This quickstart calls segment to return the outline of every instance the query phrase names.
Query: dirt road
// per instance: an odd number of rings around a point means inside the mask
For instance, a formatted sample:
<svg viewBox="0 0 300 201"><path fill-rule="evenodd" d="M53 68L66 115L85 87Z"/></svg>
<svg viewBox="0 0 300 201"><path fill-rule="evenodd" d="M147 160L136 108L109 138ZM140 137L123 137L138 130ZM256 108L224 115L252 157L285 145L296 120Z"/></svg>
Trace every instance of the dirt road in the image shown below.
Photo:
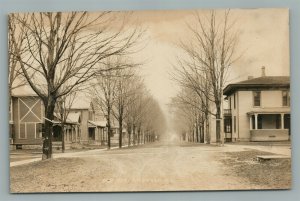
<svg viewBox="0 0 300 201"><path fill-rule="evenodd" d="M220 160L227 156L224 153L224 147L218 147L210 145L176 144L159 144L158 143L137 148L105 151L89 151L71 155L66 158L58 158L51 160L43 161L11 168L11 192L81 192L126 191L154 191L197 190L211 190L254 189L267 188L264 186L250 183L246 178L239 177L232 172L232 167L225 166Z"/></svg>

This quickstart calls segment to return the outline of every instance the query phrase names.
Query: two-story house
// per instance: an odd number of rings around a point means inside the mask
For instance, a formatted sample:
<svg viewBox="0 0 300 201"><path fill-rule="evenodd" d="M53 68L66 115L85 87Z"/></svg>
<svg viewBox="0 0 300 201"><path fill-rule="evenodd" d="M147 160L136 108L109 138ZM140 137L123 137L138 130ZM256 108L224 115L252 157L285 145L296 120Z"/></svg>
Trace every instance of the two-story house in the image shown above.
<svg viewBox="0 0 300 201"><path fill-rule="evenodd" d="M24 145L29 145L32 147L41 145L42 141L42 135L41 131L42 127L42 123L44 122L44 109L42 101L40 99L29 87L23 86L12 91L10 110L10 144L20 148Z"/></svg>
<svg viewBox="0 0 300 201"><path fill-rule="evenodd" d="M42 143L42 125L45 121L44 116L44 106L41 100L31 88L27 85L17 88L12 91L11 103L9 112L10 114L10 143L13 147L26 148L26 147L30 148L41 147ZM66 120L64 128L65 132L65 136L66 149L73 143L80 143L87 144L95 139L95 133L97 128L89 122L94 120L95 113L91 101L80 96L75 98L74 104L70 106L67 119ZM59 113L55 111L53 122L53 144L59 147L62 141L61 128L61 119ZM101 125L97 127L106 127Z"/></svg>
<svg viewBox="0 0 300 201"><path fill-rule="evenodd" d="M224 128L226 141L280 141L289 140L290 136L290 76L265 76L265 69L263 66L262 71L262 76L257 78L249 77L249 79L240 82L229 84L224 88L223 93L228 100L229 105L229 109L224 111Z"/></svg>

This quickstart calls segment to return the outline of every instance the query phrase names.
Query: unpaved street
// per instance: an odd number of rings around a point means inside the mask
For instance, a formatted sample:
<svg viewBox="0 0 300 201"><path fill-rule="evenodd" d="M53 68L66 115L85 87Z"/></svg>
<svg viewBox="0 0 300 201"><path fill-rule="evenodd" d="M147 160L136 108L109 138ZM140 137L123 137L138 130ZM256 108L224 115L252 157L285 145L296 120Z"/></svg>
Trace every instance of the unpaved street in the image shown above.
<svg viewBox="0 0 300 201"><path fill-rule="evenodd" d="M178 144L166 144L156 143L135 148L105 151L107 150L90 151L71 154L67 157L58 157L54 159L46 161L41 161L11 168L11 192L79 192L128 191L142 191L209 190L254 189L268 188L269 187L251 183L248 179L238 176L234 172L232 166L227 166L220 162L228 157L224 151L233 152L242 151L243 148L217 147L212 145Z"/></svg>

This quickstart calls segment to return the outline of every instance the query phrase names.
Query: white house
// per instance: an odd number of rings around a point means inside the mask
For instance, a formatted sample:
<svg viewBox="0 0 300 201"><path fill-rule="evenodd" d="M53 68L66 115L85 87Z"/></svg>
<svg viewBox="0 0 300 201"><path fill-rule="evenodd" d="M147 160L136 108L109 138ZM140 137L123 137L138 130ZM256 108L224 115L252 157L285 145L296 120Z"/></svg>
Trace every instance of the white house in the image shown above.
<svg viewBox="0 0 300 201"><path fill-rule="evenodd" d="M251 77L247 80L227 85L222 92L227 97L229 109L224 110L224 129L226 141L280 141L289 140L290 134L290 76L265 76L265 68L262 66L262 76L255 78Z"/></svg>

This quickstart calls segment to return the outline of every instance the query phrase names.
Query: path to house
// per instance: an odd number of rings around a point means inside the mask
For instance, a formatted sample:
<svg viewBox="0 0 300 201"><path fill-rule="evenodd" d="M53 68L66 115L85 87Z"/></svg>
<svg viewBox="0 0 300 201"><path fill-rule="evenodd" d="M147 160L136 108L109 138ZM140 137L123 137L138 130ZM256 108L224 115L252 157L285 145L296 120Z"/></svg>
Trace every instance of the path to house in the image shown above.
<svg viewBox="0 0 300 201"><path fill-rule="evenodd" d="M19 152L10 154L10 158L11 162L10 163L10 167L12 167L26 164L34 162L41 161L42 159L42 155L41 151L29 150L19 150ZM105 148L99 148L101 149L83 150L79 151L81 150L72 151L64 153L55 153L53 154L53 158L72 157L77 157L89 155L99 154L99 152L107 151L107 149ZM118 149L118 147L112 147L111 150ZM125 148L129 146L125 145L123 147Z"/></svg>
<svg viewBox="0 0 300 201"><path fill-rule="evenodd" d="M122 150L117 149L108 151L102 150L95 150L65 154L56 155L54 160L50 160L42 161L11 167L11 192L75 192L130 191L149 191L158 190L162 191L171 190L209 190L252 189L269 188L256 183L252 183L246 178L238 176L232 172L232 168L225 165L220 161L228 156L223 153L228 152L235 152L249 150L253 150L253 147L249 148L249 145L226 145L223 147L219 147L212 145L186 144L169 144L156 143L149 145L145 145L138 148L126 148Z"/></svg>

